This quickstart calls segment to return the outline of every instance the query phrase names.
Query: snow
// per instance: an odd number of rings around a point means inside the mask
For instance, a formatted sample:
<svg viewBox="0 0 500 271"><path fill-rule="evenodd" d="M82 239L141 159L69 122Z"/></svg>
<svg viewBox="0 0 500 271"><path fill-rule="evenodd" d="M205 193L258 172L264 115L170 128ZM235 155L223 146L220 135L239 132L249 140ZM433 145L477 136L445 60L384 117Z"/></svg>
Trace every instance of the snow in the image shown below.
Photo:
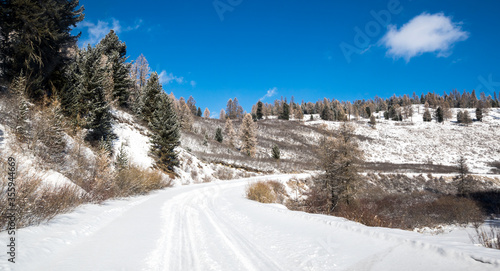
<svg viewBox="0 0 500 271"><path fill-rule="evenodd" d="M119 119L118 122L113 123L113 132L117 135L118 139L113 142L114 153L118 155L120 147L123 145L124 149L128 155L131 163L144 169L149 168L153 165L154 161L153 158L148 155L150 148L148 133L147 129L139 125L134 123L133 116L125 112L117 110L112 110L113 115Z"/></svg>
<svg viewBox="0 0 500 271"><path fill-rule="evenodd" d="M7 261L7 253L0 253L0 270L7 270L335 270L498 270L500 266L500 251L476 246L464 237L469 229L455 230L437 235L383 228L372 228L340 218L287 210L284 206L273 204L268 205L248 200L244 196L245 187L251 182L262 180L286 180L296 176L290 175L279 175L174 187L143 196L122 200L109 201L102 205L85 205L77 208L75 212L58 216L48 224L18 230L16 247L18 252L15 266ZM6 248L7 232L0 232L0 247Z"/></svg>

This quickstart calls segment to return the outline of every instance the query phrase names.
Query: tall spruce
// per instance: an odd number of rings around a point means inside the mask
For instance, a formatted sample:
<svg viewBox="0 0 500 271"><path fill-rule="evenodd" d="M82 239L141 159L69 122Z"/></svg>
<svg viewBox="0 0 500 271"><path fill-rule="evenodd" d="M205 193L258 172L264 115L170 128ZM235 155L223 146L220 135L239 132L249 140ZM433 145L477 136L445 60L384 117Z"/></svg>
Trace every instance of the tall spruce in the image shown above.
<svg viewBox="0 0 500 271"><path fill-rule="evenodd" d="M477 107L475 112L476 118L478 121L482 121L483 117L483 111L481 107Z"/></svg>
<svg viewBox="0 0 500 271"><path fill-rule="evenodd" d="M84 121L80 125L88 129L88 133L86 139L93 142L100 140L109 141L115 136L112 132L111 118L111 114L109 110L109 105L105 97L104 84L104 69L101 64L101 58L102 54L99 49L88 45L87 49L79 52L79 68L77 71L78 84L76 90L77 97L75 106L78 117Z"/></svg>
<svg viewBox="0 0 500 271"><path fill-rule="evenodd" d="M278 117L278 119L287 120L289 120L290 115L290 111L289 106L287 103L283 103L282 110Z"/></svg>
<svg viewBox="0 0 500 271"><path fill-rule="evenodd" d="M178 165L177 153L175 151L175 147L180 146L180 132L178 120L171 101L167 94L161 93L157 97L155 109L150 119L150 127L153 133L151 137L151 148L150 150L156 161L155 166L160 169L167 172L172 172L174 166Z"/></svg>
<svg viewBox="0 0 500 271"><path fill-rule="evenodd" d="M142 108L140 111L140 117L149 123L157 105L158 96L162 93L162 87L160 83L158 74L155 72L153 72L147 82L144 88L141 99Z"/></svg>
<svg viewBox="0 0 500 271"><path fill-rule="evenodd" d="M441 106L437 108L435 112L434 116L437 122L442 123L444 120L444 112Z"/></svg>
<svg viewBox="0 0 500 271"><path fill-rule="evenodd" d="M76 42L79 36L73 36L70 31L84 18L83 7L78 8L79 0L48 0L44 1L30 0L5 0L0 2L0 16L2 41L0 45L0 61L2 65L0 74L10 81L22 71L27 75L30 86L27 94L30 99L38 100L46 94L51 94L52 88L61 89L64 83L64 69L71 59L70 51L76 47Z"/></svg>
<svg viewBox="0 0 500 271"><path fill-rule="evenodd" d="M263 117L263 103L259 100L257 104L256 116L258 120L261 120Z"/></svg>
<svg viewBox="0 0 500 271"><path fill-rule="evenodd" d="M216 130L215 136L215 140L220 143L224 142L223 141L223 137L222 130L219 126Z"/></svg>
<svg viewBox="0 0 500 271"><path fill-rule="evenodd" d="M130 94L130 88L132 84L132 81L129 76L130 70L130 64L125 62L127 61L126 52L126 46L124 42L120 41L118 37L112 29L101 41L98 46L100 46L103 54L107 57L107 65L110 70L111 78L110 77L111 94L112 98L117 100L119 105L123 107L127 107Z"/></svg>

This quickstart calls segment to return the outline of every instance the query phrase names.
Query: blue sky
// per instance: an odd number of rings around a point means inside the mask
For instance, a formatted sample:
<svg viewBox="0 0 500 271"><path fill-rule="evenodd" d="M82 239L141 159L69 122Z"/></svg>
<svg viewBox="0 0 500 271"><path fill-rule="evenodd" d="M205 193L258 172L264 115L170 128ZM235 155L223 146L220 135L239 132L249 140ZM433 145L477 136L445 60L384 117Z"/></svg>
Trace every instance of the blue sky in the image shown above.
<svg viewBox="0 0 500 271"><path fill-rule="evenodd" d="M372 0L368 1L286 0L263 1L259 0L185 0L179 1L79 0L85 7L85 20L74 30L83 32L79 45L87 43L95 44L113 27L121 40L126 42L130 60L135 59L142 53L148 60L152 69L162 75L164 89L169 93L173 91L177 98L193 96L202 110L207 106L212 113L217 113L226 106L227 99L237 97L244 109L250 111L251 105L261 99L265 102L271 102L283 96L289 99L293 95L296 101L316 101L325 97L341 100L370 99L377 95L384 98L397 95L434 91L438 93L448 92L454 89L484 91L487 95L500 90L500 33L498 17L500 10L500 1L484 1Z"/></svg>

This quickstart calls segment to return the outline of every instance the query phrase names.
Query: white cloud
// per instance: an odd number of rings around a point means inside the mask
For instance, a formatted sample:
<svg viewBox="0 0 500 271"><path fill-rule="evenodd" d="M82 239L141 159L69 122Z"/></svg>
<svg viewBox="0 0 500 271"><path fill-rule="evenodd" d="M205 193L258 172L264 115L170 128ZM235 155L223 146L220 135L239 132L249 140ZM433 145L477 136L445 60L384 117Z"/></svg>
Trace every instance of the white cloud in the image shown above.
<svg viewBox="0 0 500 271"><path fill-rule="evenodd" d="M113 18L112 18L110 22L98 20L96 24L89 21L82 21L78 26L78 28L86 28L88 35L87 39L83 40L81 43L82 46L87 46L87 44L95 45L96 44L109 33L110 30L114 30L117 34L121 32L126 32L138 29L142 25L142 20L140 19L136 21L135 25L126 27L122 27L121 22Z"/></svg>
<svg viewBox="0 0 500 271"><path fill-rule="evenodd" d="M159 79L161 84L168 84L173 81L178 82L176 83L181 84L184 82L184 78L182 77L178 77L172 74L173 73L167 73L164 69L159 75Z"/></svg>
<svg viewBox="0 0 500 271"><path fill-rule="evenodd" d="M465 40L469 37L469 33L461 30L461 23L453 23L450 18L441 13L434 14L422 13L411 20L399 29L394 25L389 25L387 34L379 41L388 48L387 55L397 58L403 57L408 62L411 58L427 52L438 52L437 57L448 57L451 53L451 49L454 43Z"/></svg>
<svg viewBox="0 0 500 271"><path fill-rule="evenodd" d="M197 84L193 79L192 81L191 79L190 84L193 88L196 87L196 83Z"/></svg>
<svg viewBox="0 0 500 271"><path fill-rule="evenodd" d="M263 100L267 98L269 98L277 94L277 88L275 87L273 88L268 90L266 94L261 98L258 100Z"/></svg>

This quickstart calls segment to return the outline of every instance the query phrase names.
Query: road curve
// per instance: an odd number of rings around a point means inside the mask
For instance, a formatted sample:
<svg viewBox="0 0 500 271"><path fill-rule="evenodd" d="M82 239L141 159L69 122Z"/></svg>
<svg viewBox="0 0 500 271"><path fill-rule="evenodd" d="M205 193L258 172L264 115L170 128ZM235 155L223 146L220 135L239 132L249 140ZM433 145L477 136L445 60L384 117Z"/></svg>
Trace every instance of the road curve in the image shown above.
<svg viewBox="0 0 500 271"><path fill-rule="evenodd" d="M111 201L102 205L89 205L78 208L75 212L57 217L49 224L20 230L18 248L19 254L15 268L6 263L5 255L0 256L0 270L7 270L215 270L404 270L499 270L500 256L498 252L465 244L441 244L431 237L412 232L380 228L371 228L339 218L290 211L279 205L267 205L247 200L244 196L245 187L251 182L261 179L288 178L292 175L271 176L169 188L149 195L123 200ZM2 232L0 238L3 243L7 236Z"/></svg>

